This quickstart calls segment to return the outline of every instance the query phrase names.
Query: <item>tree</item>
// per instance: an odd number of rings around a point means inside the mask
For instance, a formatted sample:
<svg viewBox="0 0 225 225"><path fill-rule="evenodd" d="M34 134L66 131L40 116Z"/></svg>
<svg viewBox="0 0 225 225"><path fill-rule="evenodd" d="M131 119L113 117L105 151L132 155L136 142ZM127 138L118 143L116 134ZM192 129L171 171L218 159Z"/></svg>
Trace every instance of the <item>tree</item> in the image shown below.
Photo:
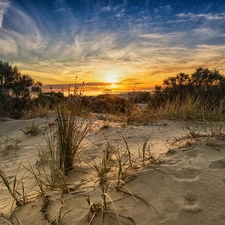
<svg viewBox="0 0 225 225"><path fill-rule="evenodd" d="M224 76L220 74L218 70L210 70L207 68L203 68L199 67L201 68L197 68L195 72L193 73L191 78L191 82L193 86L193 87L198 88L203 88L206 90L207 88L214 87L219 87L219 82L220 84L221 80L224 80Z"/></svg>
<svg viewBox="0 0 225 225"><path fill-rule="evenodd" d="M9 91L16 77L18 77L19 73L19 72L17 68L18 67L14 67L14 69L8 62L4 62L0 61L0 88L1 92L3 92L7 94L9 94Z"/></svg>
<svg viewBox="0 0 225 225"><path fill-rule="evenodd" d="M165 94L171 98L172 98L179 95L181 96L185 95L187 91L190 91L190 81L191 79L188 74L183 73L179 73L174 77L170 77L166 79L163 81L163 85L162 87L156 86L155 90L159 93L160 87L164 94Z"/></svg>
<svg viewBox="0 0 225 225"><path fill-rule="evenodd" d="M12 67L8 62L4 62L0 61L0 88L1 92L6 94L15 98L26 99L30 98L32 94L40 93L42 84L41 82L36 82L28 75L22 75L17 67Z"/></svg>
<svg viewBox="0 0 225 225"><path fill-rule="evenodd" d="M0 103L1 109L0 113L4 112L7 114L12 115L14 111L20 112L28 107L29 103L30 102L32 98L36 97L41 93L41 89L42 83L40 82L36 82L28 75L21 74L20 70L16 67L11 66L8 62L4 62L0 61L0 98L1 96ZM9 103L10 101L10 105L6 105ZM20 115L16 116L17 117Z"/></svg>
<svg viewBox="0 0 225 225"><path fill-rule="evenodd" d="M180 73L173 77L170 77L164 80L162 86L155 86L155 99L160 99L161 102L175 99L180 98L180 101L188 95L186 94L192 94L200 96L203 100L213 104L217 104L219 100L225 98L225 77L220 74L218 70L210 70L207 68L198 67L191 75L183 73Z"/></svg>

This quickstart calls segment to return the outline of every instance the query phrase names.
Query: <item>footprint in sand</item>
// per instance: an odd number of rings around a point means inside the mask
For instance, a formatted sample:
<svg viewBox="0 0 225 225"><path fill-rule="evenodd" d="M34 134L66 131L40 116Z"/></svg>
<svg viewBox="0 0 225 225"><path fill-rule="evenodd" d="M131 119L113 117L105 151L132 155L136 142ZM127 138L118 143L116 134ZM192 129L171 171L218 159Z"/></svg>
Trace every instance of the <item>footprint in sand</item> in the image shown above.
<svg viewBox="0 0 225 225"><path fill-rule="evenodd" d="M184 167L182 168L174 170L176 169L170 169L168 170L175 179L181 181L190 181L198 179L198 176L200 172L199 171L199 170L193 167Z"/></svg>
<svg viewBox="0 0 225 225"><path fill-rule="evenodd" d="M191 206L192 205L196 205L196 204L198 201L198 197L193 194L188 193L190 194L185 195L184 199L186 204L187 205Z"/></svg>
<svg viewBox="0 0 225 225"><path fill-rule="evenodd" d="M196 158L199 154L199 150L197 149L193 149L195 150L188 151L186 154L187 157L192 158Z"/></svg>
<svg viewBox="0 0 225 225"><path fill-rule="evenodd" d="M200 211L201 210L198 203L198 197L196 195L189 193L190 194L186 194L184 197L184 206L182 208L183 211L189 212L193 212L195 213Z"/></svg>
<svg viewBox="0 0 225 225"><path fill-rule="evenodd" d="M225 159L222 159L214 161L209 164L209 168L214 169L225 169Z"/></svg>

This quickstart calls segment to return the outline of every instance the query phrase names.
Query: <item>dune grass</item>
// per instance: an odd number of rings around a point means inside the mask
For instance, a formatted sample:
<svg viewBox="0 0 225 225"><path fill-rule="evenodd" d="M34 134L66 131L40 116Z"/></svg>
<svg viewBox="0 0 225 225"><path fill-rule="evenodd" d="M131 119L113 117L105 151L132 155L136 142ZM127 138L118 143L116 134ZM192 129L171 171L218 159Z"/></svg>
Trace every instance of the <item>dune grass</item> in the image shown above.
<svg viewBox="0 0 225 225"><path fill-rule="evenodd" d="M63 102L57 106L57 135L58 149L57 153L59 157L59 167L64 174L67 174L69 170L73 169L74 163L74 159L78 151L80 145L82 141L88 133L92 128L92 124L93 124L92 120L88 119L89 113L88 108L82 106L79 101L77 103L76 101L71 103Z"/></svg>
<svg viewBox="0 0 225 225"><path fill-rule="evenodd" d="M31 108L23 112L23 117L21 118L26 119L30 119L38 117L43 117L49 114L50 108L49 104L47 104L44 106L43 106L40 104L39 104L35 107L29 107Z"/></svg>
<svg viewBox="0 0 225 225"><path fill-rule="evenodd" d="M12 197L14 201L15 201L17 206L21 206L27 203L27 198L26 193L23 180L23 177L18 178L18 174L21 164L19 164L19 165L16 172L12 182L9 180L4 171L1 167L0 170L0 178L2 179L3 183L7 189L9 193ZM19 186L22 186L20 187L21 191L19 191ZM21 180L21 184L20 182Z"/></svg>
<svg viewBox="0 0 225 225"><path fill-rule="evenodd" d="M224 119L225 105L225 99L222 99L215 104L210 103L210 101L199 96L194 94L189 93L182 99L178 96L172 100L167 100L159 104L153 104L154 100L146 102L146 106L143 110L139 110L138 114L136 113L137 116L132 118L133 121L138 121L142 122L163 119L173 120L186 121L206 121L204 120L211 121L220 121Z"/></svg>

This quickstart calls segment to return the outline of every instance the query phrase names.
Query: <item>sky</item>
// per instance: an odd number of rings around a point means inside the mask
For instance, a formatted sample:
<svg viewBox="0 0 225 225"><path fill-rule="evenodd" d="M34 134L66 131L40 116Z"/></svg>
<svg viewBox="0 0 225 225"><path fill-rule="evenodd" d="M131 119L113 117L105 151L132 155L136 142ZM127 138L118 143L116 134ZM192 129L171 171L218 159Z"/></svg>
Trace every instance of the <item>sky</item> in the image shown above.
<svg viewBox="0 0 225 225"><path fill-rule="evenodd" d="M162 83L164 79L182 72L191 74L199 67L205 67L219 70L221 74L225 75L225 2L221 0L0 0L0 61L5 61L19 68L22 74L28 74L37 81L42 82L46 90L50 87L67 89L69 84L78 86L84 82L84 93L102 93L105 89L114 91L149 90Z"/></svg>

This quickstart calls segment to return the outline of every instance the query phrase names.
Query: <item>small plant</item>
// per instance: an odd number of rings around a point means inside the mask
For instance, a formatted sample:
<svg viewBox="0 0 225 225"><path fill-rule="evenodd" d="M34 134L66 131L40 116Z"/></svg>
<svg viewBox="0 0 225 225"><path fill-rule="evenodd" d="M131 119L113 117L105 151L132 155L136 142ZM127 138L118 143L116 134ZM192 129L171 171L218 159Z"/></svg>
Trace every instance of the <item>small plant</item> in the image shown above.
<svg viewBox="0 0 225 225"><path fill-rule="evenodd" d="M97 173L98 179L99 177L99 182L100 186L105 184L107 182L108 178L107 179L107 174L109 171L107 155L106 151L103 150L103 156L100 161L102 161L99 164L93 159L94 168Z"/></svg>
<svg viewBox="0 0 225 225"><path fill-rule="evenodd" d="M45 182L47 186L53 187L61 189L64 193L68 193L69 189L68 191L66 180L66 177L64 173L61 170L59 166L59 155L57 151L57 146L55 145L54 136L54 132L53 132L49 135L44 135L47 145L48 153L46 150L46 152L42 150L41 152L41 156L43 157L42 161L46 162L48 166L48 172L43 171L42 176L44 180L45 178Z"/></svg>
<svg viewBox="0 0 225 225"><path fill-rule="evenodd" d="M58 188L64 193L69 193L69 190L67 186L66 177L64 173L57 167L54 161L50 161L48 162L50 171L50 176L46 174L45 177L45 178L48 183L50 187Z"/></svg>
<svg viewBox="0 0 225 225"><path fill-rule="evenodd" d="M116 187L118 191L121 187L121 183L122 185L124 184L124 180L126 175L126 172L128 168L126 167L129 167L125 165L128 163L126 162L130 159L126 157L126 151L123 153L121 153L119 149L118 150L115 154L115 156L117 160L118 166L117 181L116 183L117 187Z"/></svg>
<svg viewBox="0 0 225 225"><path fill-rule="evenodd" d="M39 158L38 163L41 164L47 163L48 155L48 150L45 149L40 147L39 149L38 147L38 156Z"/></svg>
<svg viewBox="0 0 225 225"><path fill-rule="evenodd" d="M86 199L90 207L90 210L91 218L88 214L88 220L89 224L91 224L94 218L100 213L101 213L101 220L104 224L104 219L105 215L107 215L109 208L107 205L107 197L113 203L111 199L107 194L110 183L107 175L110 169L108 164L109 162L109 144L107 141L107 146L106 150L103 150L103 155L101 159L100 158L100 163L98 163L93 159L94 168L97 173L97 175L99 179L99 185L101 189L101 200L100 202L96 204L91 202L89 196L86 196Z"/></svg>
<svg viewBox="0 0 225 225"><path fill-rule="evenodd" d="M122 138L125 144L126 149L128 154L129 163L131 168L133 168L131 156L131 153L128 142L127 141L127 140L123 134L122 137Z"/></svg>
<svg viewBox="0 0 225 225"><path fill-rule="evenodd" d="M34 120L32 123L32 124L24 129L22 129L23 133L26 135L30 134L32 136L36 136L39 131L39 126L35 124Z"/></svg>
<svg viewBox="0 0 225 225"><path fill-rule="evenodd" d="M50 172L51 172L50 176L46 173L41 171L39 167L37 167L37 172L36 170L35 172L29 161L29 168L24 166L33 176L39 189L38 193L41 197L42 201L42 205L41 212L43 213L44 219L50 222L50 220L47 213L46 213L49 202L50 202L49 197L51 197L46 194L46 187L50 187L59 188L64 192L68 193L69 191L67 187L65 177L59 169L54 167L54 164L52 165L49 164ZM61 208L59 211L58 219L53 222L55 223L50 223L52 224L63 224L59 222L63 219L62 217L61 219ZM59 223L56 223L57 220L58 222Z"/></svg>
<svg viewBox="0 0 225 225"><path fill-rule="evenodd" d="M29 168L24 166L26 170L30 172L33 176L34 177L37 184L39 188L39 193L41 196L43 203L43 205L46 205L48 203L48 199L45 192L44 187L45 186L41 178L41 174L39 170L38 169L38 173L35 172L29 161L28 160L29 166Z"/></svg>
<svg viewBox="0 0 225 225"><path fill-rule="evenodd" d="M96 217L98 213L102 213L103 216L105 210L105 206L100 204L102 203L100 202L99 201L96 205L95 203L90 201L90 197L88 196L85 197L87 202L89 206L89 212L87 216L88 221L88 225L90 225L95 217Z"/></svg>
<svg viewBox="0 0 225 225"><path fill-rule="evenodd" d="M50 222L50 225L63 225L64 224L63 221L64 217L74 209L67 210L63 215L62 210L62 209L64 205L62 205L59 209L57 214L58 214L55 220Z"/></svg>
<svg viewBox="0 0 225 225"><path fill-rule="evenodd" d="M147 160L150 155L151 157L150 148L148 144L149 140L151 135L149 135L144 142L140 150L139 149L139 154L142 162L142 166L146 165L145 164L146 159ZM148 156L147 158L147 154L148 152Z"/></svg>
<svg viewBox="0 0 225 225"><path fill-rule="evenodd" d="M191 136L191 137L195 138L202 137L219 137L224 135L223 129L223 121L215 123L210 122L205 120L203 123L201 123L197 122L197 126L196 124L192 126L187 122L183 122L186 128L189 132Z"/></svg>
<svg viewBox="0 0 225 225"><path fill-rule="evenodd" d="M18 179L17 175L20 168L21 164L20 164L17 169L16 173L14 177L12 185L11 186L10 182L2 168L0 168L0 177L2 180L9 193L12 197L14 201L15 201L17 206L21 206L25 204L26 204L27 200L26 193L25 194L25 189L23 181L23 177L19 179L22 180L21 185L21 187L22 191L20 192L19 193L18 188L19 182L18 184Z"/></svg>
<svg viewBox="0 0 225 225"><path fill-rule="evenodd" d="M10 151L15 151L15 155L16 157L16 153L18 149L19 149L18 144L20 141L7 136L4 142L1 146L1 148L0 148L3 155L4 156L8 155Z"/></svg>
<svg viewBox="0 0 225 225"><path fill-rule="evenodd" d="M89 195L86 195L86 200L89 206L89 212L87 216L88 221L88 225L92 224L93 220L99 216L100 216L100 224L104 224L105 220L106 215L107 216L111 225L110 216L109 216L112 212L115 216L116 214L118 224L121 224L120 221L118 213L116 212L116 208L113 201L107 193L109 185L110 184L105 184L101 186L102 190L101 195L101 201L100 201L97 203L91 202L90 199ZM110 202L113 206L113 209L111 209L108 205ZM107 203L107 198L110 201L108 202Z"/></svg>

